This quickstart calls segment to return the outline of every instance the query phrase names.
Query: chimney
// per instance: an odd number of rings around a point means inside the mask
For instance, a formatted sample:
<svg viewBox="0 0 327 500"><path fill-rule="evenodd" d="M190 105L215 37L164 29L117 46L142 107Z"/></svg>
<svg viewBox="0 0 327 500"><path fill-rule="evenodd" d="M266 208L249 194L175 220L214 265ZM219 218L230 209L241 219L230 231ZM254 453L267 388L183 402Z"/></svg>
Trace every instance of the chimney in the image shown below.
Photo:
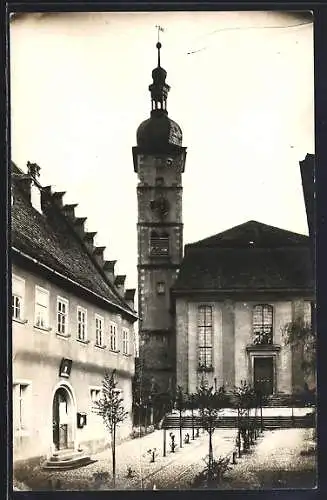
<svg viewBox="0 0 327 500"><path fill-rule="evenodd" d="M40 167L36 163L32 163L28 161L27 164L28 174L31 179L30 196L30 200L33 207L35 209L42 214L41 199L41 190L37 179L40 177Z"/></svg>
<svg viewBox="0 0 327 500"><path fill-rule="evenodd" d="M90 252L93 253L94 247L94 238L97 233L95 232L86 232L84 235L84 240L85 244Z"/></svg>
<svg viewBox="0 0 327 500"><path fill-rule="evenodd" d="M28 176L17 176L16 178L17 182L19 182L20 187L23 191L27 197L30 202L31 200L31 178Z"/></svg>
<svg viewBox="0 0 327 500"><path fill-rule="evenodd" d="M50 197L51 199L52 193L52 187L50 186L46 186L42 188L41 195L41 207L44 214L46 211L47 205L49 202Z"/></svg>
<svg viewBox="0 0 327 500"><path fill-rule="evenodd" d="M134 305L135 289L126 289L124 297L125 301L126 301L130 308L134 310Z"/></svg>
<svg viewBox="0 0 327 500"><path fill-rule="evenodd" d="M84 230L85 223L87 219L88 218L84 217L82 218L75 218L74 222L74 226L76 231L81 238L84 238L85 234L85 228Z"/></svg>
<svg viewBox="0 0 327 500"><path fill-rule="evenodd" d="M64 192L54 192L53 194L53 198L54 202L58 208L62 208L63 204L63 198L66 193Z"/></svg>
<svg viewBox="0 0 327 500"><path fill-rule="evenodd" d="M104 259L103 254L106 247L95 247L93 251L93 255L98 265L102 268L104 263Z"/></svg>
<svg viewBox="0 0 327 500"><path fill-rule="evenodd" d="M111 261L104 261L103 267L103 271L104 271L106 275L108 280L112 283L114 282L115 278L114 271L115 265L117 261L115 260Z"/></svg>
<svg viewBox="0 0 327 500"><path fill-rule="evenodd" d="M76 221L75 220L75 208L79 205L77 204L67 204L62 207L62 210L65 216L72 222Z"/></svg>
<svg viewBox="0 0 327 500"><path fill-rule="evenodd" d="M125 291L125 286L124 286L126 278L126 275L117 275L115 278L114 284L122 297L124 297Z"/></svg>

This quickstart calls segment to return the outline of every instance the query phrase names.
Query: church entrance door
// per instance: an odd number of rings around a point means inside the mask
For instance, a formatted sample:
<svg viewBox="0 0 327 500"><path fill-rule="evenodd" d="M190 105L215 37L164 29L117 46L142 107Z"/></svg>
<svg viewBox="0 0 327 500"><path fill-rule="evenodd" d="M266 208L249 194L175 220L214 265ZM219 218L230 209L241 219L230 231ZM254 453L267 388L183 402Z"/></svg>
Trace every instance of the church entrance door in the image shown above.
<svg viewBox="0 0 327 500"><path fill-rule="evenodd" d="M274 384L273 357L254 357L254 388L258 391L265 395L269 395L273 394Z"/></svg>

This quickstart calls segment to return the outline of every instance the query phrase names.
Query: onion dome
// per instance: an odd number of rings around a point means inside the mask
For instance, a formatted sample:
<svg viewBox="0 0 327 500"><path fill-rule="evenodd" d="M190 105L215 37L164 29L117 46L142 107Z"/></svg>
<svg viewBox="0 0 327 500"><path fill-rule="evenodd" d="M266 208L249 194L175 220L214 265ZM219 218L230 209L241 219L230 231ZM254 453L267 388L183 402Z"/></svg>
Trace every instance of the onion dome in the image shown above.
<svg viewBox="0 0 327 500"><path fill-rule="evenodd" d="M164 152L172 148L182 146L182 131L178 124L168 117L167 106L167 98L170 87L166 82L167 71L160 66L160 54L161 44L159 41L156 45L158 52L158 65L152 72L153 83L149 85L149 89L151 96L151 113L150 118L141 123L137 130L137 145L141 148L153 152Z"/></svg>

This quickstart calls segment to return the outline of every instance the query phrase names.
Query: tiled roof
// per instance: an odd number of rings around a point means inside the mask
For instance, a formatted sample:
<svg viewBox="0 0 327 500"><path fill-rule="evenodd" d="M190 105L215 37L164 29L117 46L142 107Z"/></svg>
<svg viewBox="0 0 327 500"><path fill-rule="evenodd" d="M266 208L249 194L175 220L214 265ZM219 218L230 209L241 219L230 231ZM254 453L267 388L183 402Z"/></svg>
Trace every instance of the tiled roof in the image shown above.
<svg viewBox="0 0 327 500"><path fill-rule="evenodd" d="M115 287L101 272L80 238L61 210L55 204L51 195L47 196L46 209L42 215L33 207L21 186L20 176L21 172L13 165L13 181L14 203L12 209L12 246L50 268L107 300L117 307L122 308L129 313L135 315L135 313L120 295Z"/></svg>
<svg viewBox="0 0 327 500"><path fill-rule="evenodd" d="M174 290L253 290L262 289L266 290L295 289L306 290L314 288L310 253L309 240L306 236L265 225L254 221L246 223L204 240L186 246L185 254L178 277L174 286Z"/></svg>
<svg viewBox="0 0 327 500"><path fill-rule="evenodd" d="M309 243L307 236L278 228L252 220L234 227L212 236L191 244L187 247L249 247L251 241L254 243L256 248L272 248L286 246L308 245Z"/></svg>

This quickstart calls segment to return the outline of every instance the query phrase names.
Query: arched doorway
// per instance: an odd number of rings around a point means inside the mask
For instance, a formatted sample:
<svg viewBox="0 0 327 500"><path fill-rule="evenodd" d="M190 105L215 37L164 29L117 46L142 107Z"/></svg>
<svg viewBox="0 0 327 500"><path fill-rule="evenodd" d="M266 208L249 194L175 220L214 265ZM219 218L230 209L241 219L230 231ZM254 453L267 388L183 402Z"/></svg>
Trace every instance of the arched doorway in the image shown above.
<svg viewBox="0 0 327 500"><path fill-rule="evenodd" d="M73 402L71 394L65 386L60 386L56 391L53 398L52 417L53 415L53 442L56 449L59 450L65 449L73 447L73 417L74 413L73 408Z"/></svg>

